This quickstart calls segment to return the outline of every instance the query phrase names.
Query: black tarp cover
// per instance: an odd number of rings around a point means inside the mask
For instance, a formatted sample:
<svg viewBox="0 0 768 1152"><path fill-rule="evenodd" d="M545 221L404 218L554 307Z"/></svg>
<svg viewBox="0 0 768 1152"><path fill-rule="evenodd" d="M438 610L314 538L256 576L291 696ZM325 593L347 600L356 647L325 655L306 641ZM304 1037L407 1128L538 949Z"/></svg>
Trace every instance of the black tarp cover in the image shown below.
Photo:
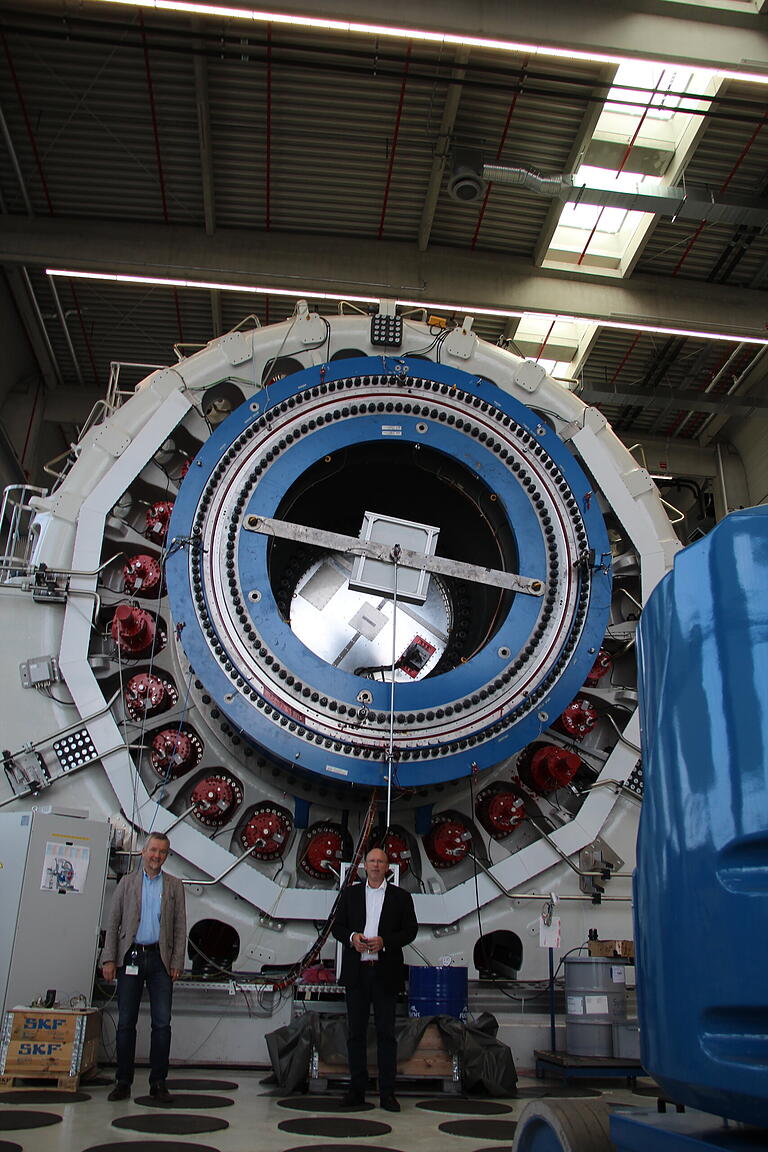
<svg viewBox="0 0 768 1152"><path fill-rule="evenodd" d="M465 1092L484 1092L495 1097L515 1096L517 1076L510 1048L497 1039L498 1022L490 1013L483 1013L475 1023L463 1023L451 1016L441 1015L405 1019L397 1023L398 1063L407 1060L414 1054L425 1030L431 1023L436 1025L450 1054L458 1056L463 1088ZM324 1063L346 1065L346 1018L344 1014L307 1012L289 1024L268 1034L266 1040L274 1075L280 1088L287 1092L300 1090L307 1082L312 1051L315 1047ZM373 1038L369 1030L369 1044Z"/></svg>

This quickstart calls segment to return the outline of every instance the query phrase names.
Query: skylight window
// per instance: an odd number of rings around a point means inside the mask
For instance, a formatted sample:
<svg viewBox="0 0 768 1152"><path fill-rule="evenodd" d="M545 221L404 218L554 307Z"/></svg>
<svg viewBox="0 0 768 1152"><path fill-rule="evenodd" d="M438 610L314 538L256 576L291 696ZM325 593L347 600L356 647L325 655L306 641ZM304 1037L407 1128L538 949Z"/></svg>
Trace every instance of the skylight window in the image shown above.
<svg viewBox="0 0 768 1152"><path fill-rule="evenodd" d="M721 82L710 73L655 64L631 62L619 66L594 131L584 153L584 163L574 176L574 191L571 200L563 206L542 263L546 267L601 274L621 278L629 274L656 215L650 212L631 211L610 204L594 205L580 202L578 185L593 189L632 191L642 184L644 189L672 186L678 181L703 127L703 115Z"/></svg>
<svg viewBox="0 0 768 1152"><path fill-rule="evenodd" d="M626 64L619 67L603 111L635 116L634 104L647 109L647 119L667 120L676 112L695 112L700 102L686 93L692 92L694 80L699 76L703 88L709 77L691 70L673 69L660 69L654 83L649 83L650 74L647 64Z"/></svg>
<svg viewBox="0 0 768 1152"><path fill-rule="evenodd" d="M628 215L626 210L618 208L608 208L584 204L569 203L564 206L560 219L560 227L568 227L584 231L595 229L600 232L614 234L618 233L624 224Z"/></svg>
<svg viewBox="0 0 768 1152"><path fill-rule="evenodd" d="M589 321L566 317L551 316L524 312L509 343L512 350L544 367L549 374L569 388L573 389L581 367L597 334L597 325Z"/></svg>

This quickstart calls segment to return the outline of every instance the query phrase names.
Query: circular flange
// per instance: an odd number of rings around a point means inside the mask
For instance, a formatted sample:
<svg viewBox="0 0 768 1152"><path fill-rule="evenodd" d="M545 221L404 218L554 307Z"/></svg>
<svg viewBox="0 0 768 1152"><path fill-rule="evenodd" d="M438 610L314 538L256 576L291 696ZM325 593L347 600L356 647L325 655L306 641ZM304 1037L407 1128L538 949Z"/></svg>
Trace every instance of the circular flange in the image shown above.
<svg viewBox="0 0 768 1152"><path fill-rule="evenodd" d="M272 385L216 427L182 483L171 523L166 573L178 641L221 710L244 735L274 757L328 778L372 785L387 782L391 684L344 669L309 650L291 628L287 615L294 590L315 559L340 553L319 534L346 528L348 536L358 534L365 510L404 521L403 491L414 493L426 473L435 499L416 523L437 526L461 562L500 569L541 583L539 595L490 587L484 594L483 635L469 643L478 596L472 580L444 577L452 601L446 651L430 675L395 684L392 742L397 785L407 787L451 780L489 766L521 749L569 705L588 675L604 634L610 601L610 545L590 482L562 441L521 404L487 380L422 360L363 358L307 369ZM287 545L263 531L265 517L310 529ZM366 483L334 487L327 477L352 459ZM421 632L397 619L398 649ZM373 606L384 616L392 598L381 594ZM397 480L401 504L386 503ZM458 521L464 530L459 541L451 530Z"/></svg>

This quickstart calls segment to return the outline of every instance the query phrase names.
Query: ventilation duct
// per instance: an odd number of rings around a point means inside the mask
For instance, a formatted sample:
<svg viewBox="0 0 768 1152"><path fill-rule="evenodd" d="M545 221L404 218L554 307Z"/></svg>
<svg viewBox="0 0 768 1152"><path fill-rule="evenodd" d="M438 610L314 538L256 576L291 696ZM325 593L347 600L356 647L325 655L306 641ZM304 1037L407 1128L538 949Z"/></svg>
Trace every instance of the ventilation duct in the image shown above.
<svg viewBox="0 0 768 1152"><path fill-rule="evenodd" d="M576 183L570 175L543 176L528 169L490 164L482 164L482 179L501 185L521 187L541 196L570 202L658 214L668 217L747 226L763 229L768 225L768 201L734 197L718 198L698 190L672 187L650 189L639 183L630 189L604 189Z"/></svg>

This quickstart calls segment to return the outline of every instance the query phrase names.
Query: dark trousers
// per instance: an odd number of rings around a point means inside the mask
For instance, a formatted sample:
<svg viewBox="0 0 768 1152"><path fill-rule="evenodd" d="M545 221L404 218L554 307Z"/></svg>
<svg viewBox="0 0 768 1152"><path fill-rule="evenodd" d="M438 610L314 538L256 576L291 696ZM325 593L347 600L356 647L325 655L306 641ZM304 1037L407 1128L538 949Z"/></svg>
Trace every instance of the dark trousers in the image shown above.
<svg viewBox="0 0 768 1152"><path fill-rule="evenodd" d="M150 1066L149 1083L154 1084L165 1079L168 1073L171 1038L171 1013L173 982L162 961L159 951L145 952L138 949L138 975L127 975L123 966L118 970L117 979L118 1022L116 1042L117 1083L133 1083L137 1024L142 993L145 982L149 993L151 1025Z"/></svg>
<svg viewBox="0 0 768 1152"><path fill-rule="evenodd" d="M396 1073L397 1045L395 1029L396 992L390 988L384 987L375 970L377 965L361 964L361 984L346 989L348 1040L348 1059L350 1074L350 1090L362 1096L366 1091L368 1078L367 1061L367 1029L371 1006L373 1007L377 1044L378 1080L380 1097L394 1094Z"/></svg>

